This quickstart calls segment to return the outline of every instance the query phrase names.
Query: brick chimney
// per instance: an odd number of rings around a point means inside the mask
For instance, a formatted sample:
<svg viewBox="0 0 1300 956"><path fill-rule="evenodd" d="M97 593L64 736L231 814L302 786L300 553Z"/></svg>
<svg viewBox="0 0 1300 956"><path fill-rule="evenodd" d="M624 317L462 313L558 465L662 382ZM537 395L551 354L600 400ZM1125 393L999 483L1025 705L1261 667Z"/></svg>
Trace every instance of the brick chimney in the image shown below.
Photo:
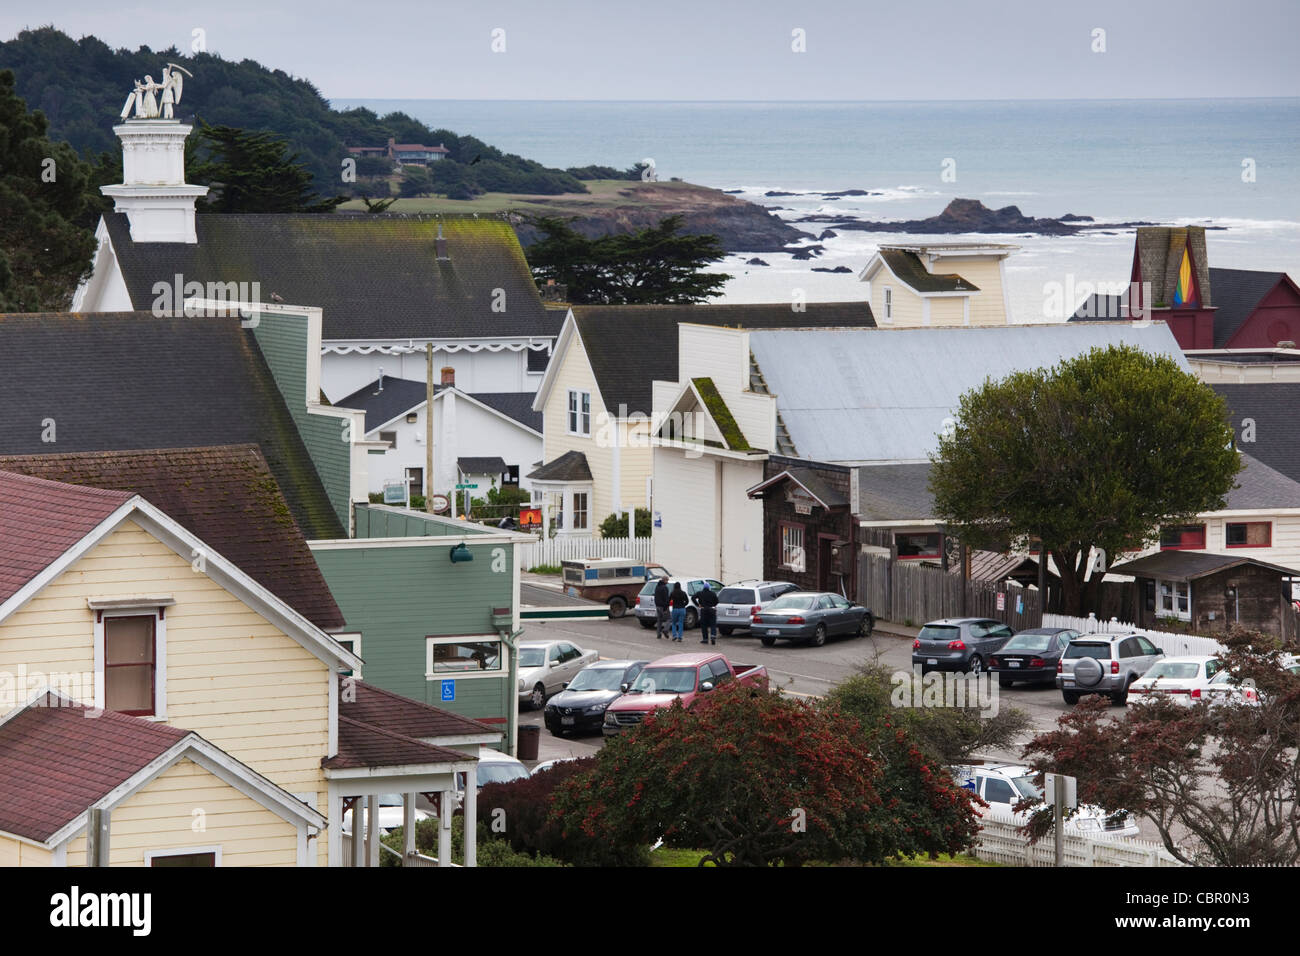
<svg viewBox="0 0 1300 956"><path fill-rule="evenodd" d="M455 387L455 371L454 367L447 366L441 368L441 385L445 387Z"/></svg>

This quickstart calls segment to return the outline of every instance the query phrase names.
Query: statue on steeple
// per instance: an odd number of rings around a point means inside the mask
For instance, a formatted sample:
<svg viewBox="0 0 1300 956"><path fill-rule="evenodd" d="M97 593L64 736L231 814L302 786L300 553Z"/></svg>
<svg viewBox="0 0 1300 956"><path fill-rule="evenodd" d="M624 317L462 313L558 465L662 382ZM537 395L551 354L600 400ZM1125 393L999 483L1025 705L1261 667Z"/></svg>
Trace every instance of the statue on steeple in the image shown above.
<svg viewBox="0 0 1300 956"><path fill-rule="evenodd" d="M143 82L136 80L133 91L129 94L120 115L125 120L134 110L134 119L174 118L174 107L181 99L184 75L193 75L177 64L169 62L164 68L162 75L162 82L155 82L150 75L146 75ZM157 93L161 93L161 111L159 104Z"/></svg>

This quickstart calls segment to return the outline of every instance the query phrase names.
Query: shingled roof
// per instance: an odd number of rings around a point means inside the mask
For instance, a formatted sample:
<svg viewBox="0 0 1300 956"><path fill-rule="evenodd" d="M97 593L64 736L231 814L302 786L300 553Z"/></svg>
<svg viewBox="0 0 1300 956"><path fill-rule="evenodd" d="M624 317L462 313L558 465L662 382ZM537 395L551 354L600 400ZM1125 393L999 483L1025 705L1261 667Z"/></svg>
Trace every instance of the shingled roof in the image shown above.
<svg viewBox="0 0 1300 956"><path fill-rule="evenodd" d="M322 759L321 766L332 770L426 765L446 763L471 762L477 759L458 751L425 743L411 737L341 715L338 719L338 750L336 754Z"/></svg>
<svg viewBox="0 0 1300 956"><path fill-rule="evenodd" d="M1251 456L1290 479L1300 481L1300 383L1270 382L1245 384L1215 384L1210 386L1227 401L1229 412L1229 421L1234 429L1239 448L1247 450Z"/></svg>
<svg viewBox="0 0 1300 956"><path fill-rule="evenodd" d="M77 493L94 489L119 489L115 492L95 492L113 500L138 493L317 626L328 630L342 627L345 621L257 445L246 444L204 448L100 452L0 457L0 472L14 472L65 484L44 490L40 506L69 496L64 490L78 485ZM0 530L5 527L5 516L0 514ZM0 531L0 543L9 537Z"/></svg>
<svg viewBox="0 0 1300 956"><path fill-rule="evenodd" d="M530 473L527 477L531 480L546 481L590 482L594 479L585 454L575 450L571 450Z"/></svg>
<svg viewBox="0 0 1300 956"><path fill-rule="evenodd" d="M257 444L305 536L312 539L344 537L345 533L251 330L241 328L238 318L158 317L146 312L127 313L49 313L0 315L0 454L21 455L99 451L175 449L249 443Z"/></svg>
<svg viewBox="0 0 1300 956"><path fill-rule="evenodd" d="M0 830L42 843L190 734L186 731L169 725L107 711L89 720L85 708L49 695L0 724Z"/></svg>
<svg viewBox="0 0 1300 956"><path fill-rule="evenodd" d="M802 312L793 311L790 303L730 305L573 306L574 319L606 409L614 417L622 404L630 413L649 414L652 408L652 381L678 381L678 324L687 323L748 329L827 328L876 328L869 304L861 302L807 304Z"/></svg>
<svg viewBox="0 0 1300 956"><path fill-rule="evenodd" d="M498 738L501 733L499 729L460 715L397 694L361 680L341 678L349 693L342 695L339 711L341 717L416 739L440 738L490 735Z"/></svg>
<svg viewBox="0 0 1300 956"><path fill-rule="evenodd" d="M0 602L7 600L130 499L130 493L69 485L14 473L0 466Z"/></svg>
<svg viewBox="0 0 1300 956"><path fill-rule="evenodd" d="M185 281L259 283L263 302L275 293L285 302L323 308L323 339L442 338L497 336L555 336L565 316L545 309L513 228L501 219L393 215L293 214L206 214L196 216L197 243L134 243L125 214L113 213L103 217L134 308L147 309L155 299L154 284L183 274ZM437 242L439 226L445 239L446 258L438 258Z"/></svg>
<svg viewBox="0 0 1300 956"><path fill-rule="evenodd" d="M335 403L335 407L362 410L366 413L365 429L368 433L421 406L427 398L427 382L397 378L385 375L381 391L379 378ZM542 429L542 413L532 410L534 392L476 393L462 393L507 417L539 433ZM435 396L441 393L447 386L435 385Z"/></svg>
<svg viewBox="0 0 1300 956"><path fill-rule="evenodd" d="M916 254L912 251L882 247L878 253L896 277L917 292L978 292L979 288L958 274L934 274L929 272Z"/></svg>
<svg viewBox="0 0 1300 956"><path fill-rule="evenodd" d="M1231 269L1210 268L1209 273L1214 291L1214 304L1217 308L1214 317L1213 339L1215 348L1224 348L1232 337L1253 313L1261 300L1287 278L1286 273Z"/></svg>

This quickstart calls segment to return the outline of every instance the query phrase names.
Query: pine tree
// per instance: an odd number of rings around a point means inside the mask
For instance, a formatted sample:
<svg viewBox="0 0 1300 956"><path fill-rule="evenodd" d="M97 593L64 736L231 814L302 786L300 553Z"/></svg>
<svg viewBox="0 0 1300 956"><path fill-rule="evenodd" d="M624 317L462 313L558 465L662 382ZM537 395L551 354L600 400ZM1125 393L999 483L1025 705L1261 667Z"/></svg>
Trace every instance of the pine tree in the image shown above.
<svg viewBox="0 0 1300 956"><path fill-rule="evenodd" d="M212 187L209 197L198 202L200 212L231 213L320 213L333 211L346 197L321 198L313 189L313 177L295 154L287 155L286 141L270 133L250 131L228 126L211 126L199 119L198 124L198 161L187 176L194 182Z"/></svg>

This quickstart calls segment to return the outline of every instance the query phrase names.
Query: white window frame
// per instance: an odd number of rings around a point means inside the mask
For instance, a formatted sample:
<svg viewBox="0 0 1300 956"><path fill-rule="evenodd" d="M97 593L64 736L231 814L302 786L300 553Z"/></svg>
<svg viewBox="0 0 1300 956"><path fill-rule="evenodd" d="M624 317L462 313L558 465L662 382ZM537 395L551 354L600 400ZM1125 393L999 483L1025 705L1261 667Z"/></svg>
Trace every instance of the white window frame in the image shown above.
<svg viewBox="0 0 1300 956"><path fill-rule="evenodd" d="M586 491L573 491L571 501L571 511L574 531L589 530L590 493ZM583 507L579 510L577 499L580 495L584 498Z"/></svg>
<svg viewBox="0 0 1300 956"><path fill-rule="evenodd" d="M426 637L426 681L455 680L508 679L510 671L510 648L497 632L492 633L433 636ZM433 648L440 644L461 644L474 642L494 642L500 644L500 666L497 670L473 672L446 671L436 672L433 668Z"/></svg>
<svg viewBox="0 0 1300 956"><path fill-rule="evenodd" d="M361 657L362 636L360 632L343 632L329 635L359 658ZM357 669L344 676L353 678L357 680L362 680L361 671Z"/></svg>
<svg viewBox="0 0 1300 956"><path fill-rule="evenodd" d="M106 695L106 657L104 620L110 617L154 616L154 672L155 676L154 697L154 715L142 715L140 719L161 722L167 721L166 620L166 611L172 604L143 603L138 606L95 609L94 621L94 654L95 684L94 707L99 710L105 709Z"/></svg>
<svg viewBox="0 0 1300 956"><path fill-rule="evenodd" d="M1164 579L1155 579L1156 595L1156 617L1172 617L1182 620L1191 621L1191 591L1190 582L1180 582ZM1187 610L1182 612L1177 608L1181 597L1186 598ZM1169 607L1165 605L1165 597L1169 597Z"/></svg>
<svg viewBox="0 0 1300 956"><path fill-rule="evenodd" d="M806 528L797 524L785 523L780 525L781 531L781 567L794 571L802 573L806 571L806 550L804 543ZM787 540L787 532L797 532L799 539L797 543Z"/></svg>
<svg viewBox="0 0 1300 956"><path fill-rule="evenodd" d="M222 866L222 844L205 846L148 850L144 850L144 863L145 867L151 867L153 859L157 857L181 856L210 853L214 855L214 867L218 868Z"/></svg>
<svg viewBox="0 0 1300 956"><path fill-rule="evenodd" d="M892 308L893 304L892 287L888 286L884 286L882 292L883 321L887 323L892 323Z"/></svg>
<svg viewBox="0 0 1300 956"><path fill-rule="evenodd" d="M568 403L566 423L568 434L576 435L590 437L591 411L590 392L570 388L568 392Z"/></svg>

